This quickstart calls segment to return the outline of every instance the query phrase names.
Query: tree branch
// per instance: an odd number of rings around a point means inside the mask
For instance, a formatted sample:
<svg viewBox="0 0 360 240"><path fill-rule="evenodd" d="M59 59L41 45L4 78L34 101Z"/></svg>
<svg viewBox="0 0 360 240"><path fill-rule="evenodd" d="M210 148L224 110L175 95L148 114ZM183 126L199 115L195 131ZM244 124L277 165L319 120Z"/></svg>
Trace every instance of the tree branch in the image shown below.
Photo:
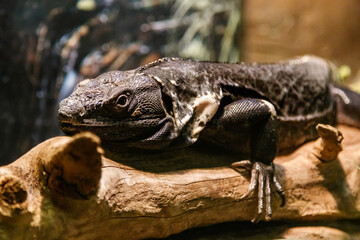
<svg viewBox="0 0 360 240"><path fill-rule="evenodd" d="M40 144L13 163L0 168L0 239L137 239L155 237L164 237L191 228L231 221L250 221L256 212L257 200L252 194L248 199L240 200L241 196L247 191L250 176L248 171L229 167L231 163L240 160L234 154L212 150L200 146L164 153L139 153L135 155L128 153L107 154L104 158L99 138L89 133L85 133L70 137L56 137ZM274 192L273 196L274 220L303 220L360 219L360 169L360 130L344 126L338 126L343 135L331 128L319 127L326 133L316 142L309 142L290 154L280 156L275 159L277 177L285 188L287 203L284 208L280 208L280 199ZM323 151L333 145L340 146L341 136L345 137L342 145L343 151L338 155L341 147L336 151Z"/></svg>

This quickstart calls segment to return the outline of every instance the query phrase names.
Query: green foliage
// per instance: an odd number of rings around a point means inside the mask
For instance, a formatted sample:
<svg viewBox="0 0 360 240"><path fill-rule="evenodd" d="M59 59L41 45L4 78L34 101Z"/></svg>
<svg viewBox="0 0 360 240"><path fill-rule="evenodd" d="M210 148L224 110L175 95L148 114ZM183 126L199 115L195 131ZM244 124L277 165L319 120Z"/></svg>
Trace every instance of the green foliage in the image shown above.
<svg viewBox="0 0 360 240"><path fill-rule="evenodd" d="M169 33L169 39L166 51L169 55L180 56L184 58L192 58L202 60L215 60L227 62L231 62L238 61L239 57L238 40L238 35L241 22L241 12L240 1L236 0L226 0L222 1L206 0L176 0L173 7L174 13L171 19L178 24Z"/></svg>

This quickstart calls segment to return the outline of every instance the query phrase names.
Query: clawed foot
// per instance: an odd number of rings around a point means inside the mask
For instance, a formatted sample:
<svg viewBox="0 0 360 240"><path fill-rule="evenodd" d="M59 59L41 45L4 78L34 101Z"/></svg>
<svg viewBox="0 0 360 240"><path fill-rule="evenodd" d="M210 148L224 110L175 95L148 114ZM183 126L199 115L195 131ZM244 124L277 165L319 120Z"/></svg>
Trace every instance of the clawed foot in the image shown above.
<svg viewBox="0 0 360 240"><path fill-rule="evenodd" d="M243 161L232 164L232 167L237 168L241 167L242 168L251 169L251 181L249 187L248 192L244 194L241 198L242 199L246 198L255 191L256 187L258 190L258 209L257 216L251 221L257 223L261 218L264 213L264 207L265 209L265 219L266 221L270 220L272 215L271 198L271 187L274 186L277 192L280 196L282 200L281 207L285 205L285 195L283 189L281 185L277 180L274 174L275 169L273 164L267 165L260 162L251 163L250 161ZM265 207L263 206L265 201Z"/></svg>

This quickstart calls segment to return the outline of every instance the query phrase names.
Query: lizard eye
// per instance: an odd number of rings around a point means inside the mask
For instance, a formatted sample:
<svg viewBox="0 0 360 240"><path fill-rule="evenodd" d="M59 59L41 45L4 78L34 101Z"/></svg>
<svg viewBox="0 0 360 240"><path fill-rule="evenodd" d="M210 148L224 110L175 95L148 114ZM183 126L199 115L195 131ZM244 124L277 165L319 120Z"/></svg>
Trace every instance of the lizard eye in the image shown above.
<svg viewBox="0 0 360 240"><path fill-rule="evenodd" d="M115 105L116 103L116 106L123 108L127 106L129 102L129 97L125 94L121 94L116 100Z"/></svg>

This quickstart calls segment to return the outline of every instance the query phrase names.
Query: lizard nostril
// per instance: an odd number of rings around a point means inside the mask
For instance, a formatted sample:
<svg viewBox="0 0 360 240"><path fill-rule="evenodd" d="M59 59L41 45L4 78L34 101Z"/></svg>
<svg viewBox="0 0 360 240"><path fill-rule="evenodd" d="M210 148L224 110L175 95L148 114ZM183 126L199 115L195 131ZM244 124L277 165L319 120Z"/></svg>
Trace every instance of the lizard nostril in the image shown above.
<svg viewBox="0 0 360 240"><path fill-rule="evenodd" d="M100 108L102 105L102 100L99 100L96 104L96 108Z"/></svg>

